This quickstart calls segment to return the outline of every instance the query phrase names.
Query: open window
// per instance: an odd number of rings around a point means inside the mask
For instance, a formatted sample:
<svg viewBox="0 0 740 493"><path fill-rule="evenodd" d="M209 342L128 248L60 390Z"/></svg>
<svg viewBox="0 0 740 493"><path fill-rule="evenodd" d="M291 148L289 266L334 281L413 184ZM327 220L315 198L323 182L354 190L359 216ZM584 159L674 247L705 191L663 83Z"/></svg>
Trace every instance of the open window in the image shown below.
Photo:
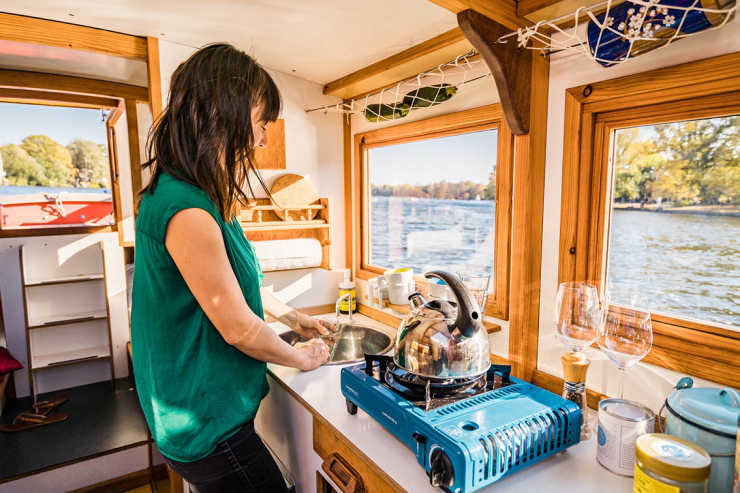
<svg viewBox="0 0 740 493"><path fill-rule="evenodd" d="M631 307L652 312L655 345L644 361L732 386L740 386L740 310L736 299L740 284L740 216L740 85L736 78L723 76L720 82L708 75L697 77L703 64L740 68L740 57L730 54L721 60L707 60L670 68L569 90L566 96L566 125L564 155L559 281L586 280L596 281L608 294L613 307ZM695 81L690 86L681 81Z"/></svg>
<svg viewBox="0 0 740 493"><path fill-rule="evenodd" d="M0 102L0 127L2 135L0 149L0 230L4 235L43 234L62 234L72 231L97 231L115 228L115 203L112 191L112 173L108 133L106 122L112 108L68 105L33 104L12 102Z"/></svg>
<svg viewBox="0 0 740 493"><path fill-rule="evenodd" d="M485 314L502 319L508 318L509 260L513 139L498 104L381 129L356 135L355 175L360 177L360 218L361 230L358 275L367 278L381 274L388 268L411 267L417 275L436 269L458 272L490 274L492 280Z"/></svg>

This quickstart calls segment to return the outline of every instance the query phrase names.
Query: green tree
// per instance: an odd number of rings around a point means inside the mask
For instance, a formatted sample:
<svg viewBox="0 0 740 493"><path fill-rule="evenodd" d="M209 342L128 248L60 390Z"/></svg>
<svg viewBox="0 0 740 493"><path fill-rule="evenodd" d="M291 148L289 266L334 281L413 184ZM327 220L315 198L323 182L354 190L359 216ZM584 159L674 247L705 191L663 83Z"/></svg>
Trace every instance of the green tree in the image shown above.
<svg viewBox="0 0 740 493"><path fill-rule="evenodd" d="M72 163L76 171L75 176L75 186L89 188L105 188L109 186L109 168L107 151L105 147L101 145L91 141L83 139L76 139L66 147L70 154Z"/></svg>
<svg viewBox="0 0 740 493"><path fill-rule="evenodd" d="M43 168L48 180L48 186L67 187L71 187L75 185L75 177L76 171L73 165L70 153L66 148L49 137L44 135L31 135L22 140L21 147Z"/></svg>
<svg viewBox="0 0 740 493"><path fill-rule="evenodd" d="M496 165L494 165L493 169L489 175L489 180L488 184L484 188L481 197L483 200L487 200L496 201Z"/></svg>
<svg viewBox="0 0 740 493"><path fill-rule="evenodd" d="M8 184L22 186L48 186L49 181L42 166L34 159L20 146L11 144L0 148L0 156L2 159L2 167Z"/></svg>

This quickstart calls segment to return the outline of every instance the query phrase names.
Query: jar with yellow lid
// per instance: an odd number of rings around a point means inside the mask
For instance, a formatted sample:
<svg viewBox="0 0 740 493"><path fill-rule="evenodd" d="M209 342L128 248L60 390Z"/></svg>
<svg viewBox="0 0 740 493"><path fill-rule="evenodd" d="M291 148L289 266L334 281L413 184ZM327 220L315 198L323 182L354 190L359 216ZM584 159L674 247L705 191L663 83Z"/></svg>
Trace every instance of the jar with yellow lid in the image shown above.
<svg viewBox="0 0 740 493"><path fill-rule="evenodd" d="M642 435L636 439L634 493L707 493L708 489L711 461L710 455L701 447L685 440L669 435L653 433Z"/></svg>

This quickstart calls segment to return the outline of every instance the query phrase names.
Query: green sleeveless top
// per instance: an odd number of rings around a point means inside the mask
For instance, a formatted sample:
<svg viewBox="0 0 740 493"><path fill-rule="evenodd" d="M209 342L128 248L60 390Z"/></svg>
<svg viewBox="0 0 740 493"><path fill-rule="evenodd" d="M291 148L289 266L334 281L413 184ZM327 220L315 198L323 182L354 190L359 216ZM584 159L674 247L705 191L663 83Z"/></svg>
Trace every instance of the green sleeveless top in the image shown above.
<svg viewBox="0 0 740 493"><path fill-rule="evenodd" d="M139 400L151 433L160 451L169 458L181 462L191 462L208 456L219 443L235 434L245 423L254 418L261 400L267 393L266 364L248 356L228 344L208 318L192 294L165 246L166 226L174 214L183 209L200 208L212 215L221 230L228 258L249 307L260 317L264 318L260 292L262 273L252 245L247 240L236 218L228 223L222 219L213 201L199 188L163 172L153 192L144 194L136 221L135 267L132 297L131 332L134 374Z"/></svg>

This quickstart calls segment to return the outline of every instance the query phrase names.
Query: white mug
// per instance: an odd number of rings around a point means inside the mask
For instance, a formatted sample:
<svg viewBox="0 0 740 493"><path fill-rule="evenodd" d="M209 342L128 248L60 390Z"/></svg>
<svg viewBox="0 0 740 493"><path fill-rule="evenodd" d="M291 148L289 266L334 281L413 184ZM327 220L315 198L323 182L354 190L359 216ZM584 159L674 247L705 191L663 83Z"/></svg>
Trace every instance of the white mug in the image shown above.
<svg viewBox="0 0 740 493"><path fill-rule="evenodd" d="M415 288L413 269L409 268L400 268L396 269L390 269L385 271L383 276L389 286L404 284L407 286L408 294L410 294ZM403 303L407 303L405 299Z"/></svg>
<svg viewBox="0 0 740 493"><path fill-rule="evenodd" d="M408 303L408 296L411 294L407 283L397 283L393 284L389 283L388 285L389 303L397 305L404 305Z"/></svg>

